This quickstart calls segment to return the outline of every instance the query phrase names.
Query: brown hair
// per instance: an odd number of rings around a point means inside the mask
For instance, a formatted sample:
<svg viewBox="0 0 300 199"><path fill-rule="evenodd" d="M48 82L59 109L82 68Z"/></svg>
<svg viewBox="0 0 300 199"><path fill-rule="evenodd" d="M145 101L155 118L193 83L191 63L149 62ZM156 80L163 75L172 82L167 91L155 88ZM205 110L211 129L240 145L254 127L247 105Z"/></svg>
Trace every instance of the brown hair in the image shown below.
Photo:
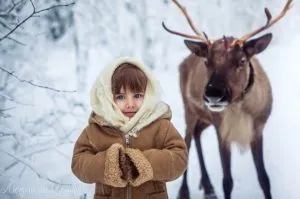
<svg viewBox="0 0 300 199"><path fill-rule="evenodd" d="M141 69L134 65L129 63L122 63L114 72L112 78L112 94L116 94L120 93L121 88L124 87L125 91L127 88L133 92L143 92L146 90L147 82L147 77Z"/></svg>

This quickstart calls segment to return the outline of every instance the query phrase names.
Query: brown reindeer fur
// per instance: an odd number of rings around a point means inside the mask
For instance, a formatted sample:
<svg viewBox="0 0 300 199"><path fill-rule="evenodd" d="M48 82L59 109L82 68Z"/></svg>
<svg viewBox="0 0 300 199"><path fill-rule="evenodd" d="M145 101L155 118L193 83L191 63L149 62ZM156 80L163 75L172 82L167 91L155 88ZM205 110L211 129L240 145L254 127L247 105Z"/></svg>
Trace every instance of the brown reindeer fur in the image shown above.
<svg viewBox="0 0 300 199"><path fill-rule="evenodd" d="M204 91L208 81L206 67L204 64L204 59L191 53L180 65L180 85L186 113L187 128L194 128L197 120L208 125L214 125L220 134L222 141L228 144L233 142L237 143L240 147L245 148L255 139L255 137L261 135L254 135L255 132L261 132L268 117L271 111L272 99L271 89L268 77L266 75L259 61L254 56L250 60L254 69L254 83L251 89L243 98L233 102L222 112L210 112L205 106L203 96ZM187 132L193 133L193 130L188 129Z"/></svg>

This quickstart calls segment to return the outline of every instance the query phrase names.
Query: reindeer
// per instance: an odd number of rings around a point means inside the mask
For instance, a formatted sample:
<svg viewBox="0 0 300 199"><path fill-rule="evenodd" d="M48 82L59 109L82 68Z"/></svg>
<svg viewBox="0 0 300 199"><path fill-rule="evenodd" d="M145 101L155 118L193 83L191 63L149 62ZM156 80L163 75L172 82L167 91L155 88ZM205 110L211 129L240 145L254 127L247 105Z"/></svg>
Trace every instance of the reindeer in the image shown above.
<svg viewBox="0 0 300 199"><path fill-rule="evenodd" d="M197 31L184 7L179 4L177 0L172 0L182 12L196 35L190 35L174 31L167 28L163 21L162 24L165 30L171 33L194 40L184 40L185 45L192 52L180 65L180 85L185 111L186 131L185 140L189 149L192 138L194 138L201 169L200 189L204 188L204 194L206 199L215 199L217 198L206 169L201 146L200 136L204 129L211 125L215 126L219 145L219 149L223 171L223 189L225 199L230 199L233 186L233 180L231 172L231 155L230 144L234 142L242 149L251 149L252 154L260 186L266 199L271 199L270 184L269 178L264 166L263 151L263 130L271 112L272 106L272 93L269 80L261 65L255 55L265 50L269 44L272 38L272 34L270 33L248 41L251 38L274 24L281 19L292 6L292 0L288 0L280 14L274 20L266 7L265 12L267 19L267 23L263 26L252 32L251 32L240 38L229 37L225 36L214 41L208 38L204 32L202 34ZM184 174L178 197L180 199L190 199L187 182L187 169Z"/></svg>

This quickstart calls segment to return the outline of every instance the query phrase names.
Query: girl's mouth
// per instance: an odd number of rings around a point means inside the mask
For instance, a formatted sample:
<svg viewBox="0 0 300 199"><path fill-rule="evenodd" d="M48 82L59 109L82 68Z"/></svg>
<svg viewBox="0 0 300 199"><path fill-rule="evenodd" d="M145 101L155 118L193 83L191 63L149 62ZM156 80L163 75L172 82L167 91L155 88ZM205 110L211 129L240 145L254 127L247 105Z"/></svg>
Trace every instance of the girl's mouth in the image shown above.
<svg viewBox="0 0 300 199"><path fill-rule="evenodd" d="M124 115L128 117L133 117L134 116L136 112L123 112Z"/></svg>

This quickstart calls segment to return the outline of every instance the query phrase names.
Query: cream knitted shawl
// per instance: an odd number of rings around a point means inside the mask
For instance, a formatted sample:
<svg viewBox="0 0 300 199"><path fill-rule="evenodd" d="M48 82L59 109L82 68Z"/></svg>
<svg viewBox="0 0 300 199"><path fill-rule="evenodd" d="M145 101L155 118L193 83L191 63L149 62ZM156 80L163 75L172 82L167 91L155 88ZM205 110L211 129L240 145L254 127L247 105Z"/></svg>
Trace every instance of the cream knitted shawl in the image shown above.
<svg viewBox="0 0 300 199"><path fill-rule="evenodd" d="M90 94L90 101L92 109L95 113L103 118L108 124L117 128L123 132L128 134L132 136L136 136L137 131L159 118L168 113L171 114L170 110L168 105L160 101L160 90L158 82L154 78L152 74L148 68L141 62L133 58L127 57L122 57L110 64L102 71L100 73L93 85ZM123 63L130 63L138 67L144 72L148 79L148 81L144 98L144 102L136 114L131 118L125 116L117 106L114 102L111 87L111 80L114 70Z"/></svg>

